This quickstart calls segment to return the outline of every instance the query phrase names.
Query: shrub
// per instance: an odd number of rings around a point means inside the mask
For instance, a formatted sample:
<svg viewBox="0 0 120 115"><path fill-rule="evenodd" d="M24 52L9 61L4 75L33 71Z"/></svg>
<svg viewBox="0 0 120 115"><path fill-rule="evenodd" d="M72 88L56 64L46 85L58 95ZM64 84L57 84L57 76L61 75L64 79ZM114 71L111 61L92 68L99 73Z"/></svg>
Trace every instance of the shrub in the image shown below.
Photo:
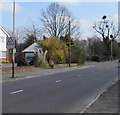
<svg viewBox="0 0 120 115"><path fill-rule="evenodd" d="M92 56L92 59L90 60L100 62L101 61L101 57L97 55Z"/></svg>
<svg viewBox="0 0 120 115"><path fill-rule="evenodd" d="M35 67L40 67L49 69L50 68L51 68L48 63L48 62L41 59L36 59L35 62Z"/></svg>
<svg viewBox="0 0 120 115"><path fill-rule="evenodd" d="M9 61L7 60L3 60L2 63L9 63Z"/></svg>
<svg viewBox="0 0 120 115"><path fill-rule="evenodd" d="M41 42L41 46L44 47L42 48L48 50L47 57L48 60L52 59L52 61L53 59L55 63L65 63L66 59L66 56L68 51L68 47L65 42L61 41L57 38L55 37L51 37L51 38L44 40Z"/></svg>
<svg viewBox="0 0 120 115"><path fill-rule="evenodd" d="M30 64L29 63L24 60L26 59L20 59L17 64L17 66L29 66Z"/></svg>
<svg viewBox="0 0 120 115"><path fill-rule="evenodd" d="M80 65L85 63L85 60L84 55L81 55L78 60L77 64Z"/></svg>

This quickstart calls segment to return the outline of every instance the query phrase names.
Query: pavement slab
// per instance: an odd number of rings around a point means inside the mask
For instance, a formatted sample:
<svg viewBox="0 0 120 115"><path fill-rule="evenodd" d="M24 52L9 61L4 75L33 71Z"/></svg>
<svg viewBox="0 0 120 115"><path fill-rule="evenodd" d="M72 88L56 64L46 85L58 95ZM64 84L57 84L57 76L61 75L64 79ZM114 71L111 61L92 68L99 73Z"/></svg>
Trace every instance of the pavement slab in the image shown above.
<svg viewBox="0 0 120 115"><path fill-rule="evenodd" d="M88 108L87 107L84 113L118 113L119 110L117 109L120 107L118 107L120 103L120 102L119 98L120 100L120 95L118 94L118 90L120 87L120 81L117 81L117 82L110 86L106 91L102 93L96 101Z"/></svg>

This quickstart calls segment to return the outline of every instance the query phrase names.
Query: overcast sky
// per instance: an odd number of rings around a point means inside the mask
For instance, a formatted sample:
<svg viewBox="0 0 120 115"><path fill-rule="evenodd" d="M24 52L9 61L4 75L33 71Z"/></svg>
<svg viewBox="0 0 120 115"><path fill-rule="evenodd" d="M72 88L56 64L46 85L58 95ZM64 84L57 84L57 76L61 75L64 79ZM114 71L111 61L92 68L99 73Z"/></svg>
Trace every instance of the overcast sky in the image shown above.
<svg viewBox="0 0 120 115"><path fill-rule="evenodd" d="M57 0L58 2L61 1L60 5L61 4L62 4L67 7L68 10L73 14L74 18L78 20L79 22L78 24L80 25L82 34L82 38L85 38L86 36L90 36L93 34L94 34L92 27L92 26L94 23L96 21L100 19L105 15L113 20L116 24L117 26L118 16L118 4L117 0L115 1L117 2L98 2L100 1L94 2L80 2L77 0L73 0L70 2L61 2L64 0ZM32 23L36 22L37 24L41 24L40 20L41 14L41 9L45 9L49 6L51 2L42 2L39 0L36 2L22 2L22 0L18 1L20 2L16 2L16 27L23 27L28 26ZM2 7L0 7L0 11L2 12L0 21L0 25L1 25L6 29L8 30L12 29L12 3L10 2L4 2L3 4L2 2ZM23 0L25 1L27 0Z"/></svg>

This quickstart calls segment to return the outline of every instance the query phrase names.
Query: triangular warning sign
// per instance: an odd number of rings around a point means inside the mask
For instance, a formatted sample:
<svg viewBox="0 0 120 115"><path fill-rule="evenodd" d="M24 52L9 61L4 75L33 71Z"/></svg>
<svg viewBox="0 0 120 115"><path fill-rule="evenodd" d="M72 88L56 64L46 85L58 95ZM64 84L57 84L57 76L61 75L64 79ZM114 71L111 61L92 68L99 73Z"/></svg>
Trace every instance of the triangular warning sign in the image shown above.
<svg viewBox="0 0 120 115"><path fill-rule="evenodd" d="M12 38L10 37L7 42L7 45L14 45L14 42Z"/></svg>

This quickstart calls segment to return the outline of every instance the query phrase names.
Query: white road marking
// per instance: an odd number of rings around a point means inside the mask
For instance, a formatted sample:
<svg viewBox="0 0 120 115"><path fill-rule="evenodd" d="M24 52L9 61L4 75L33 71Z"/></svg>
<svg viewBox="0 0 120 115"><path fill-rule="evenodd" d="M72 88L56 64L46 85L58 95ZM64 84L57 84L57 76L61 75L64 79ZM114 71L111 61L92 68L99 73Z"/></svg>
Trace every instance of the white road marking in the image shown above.
<svg viewBox="0 0 120 115"><path fill-rule="evenodd" d="M94 67L96 65L90 65L92 66L81 67L77 69L86 69L84 68Z"/></svg>
<svg viewBox="0 0 120 115"><path fill-rule="evenodd" d="M78 75L76 76L82 76L80 75L82 74Z"/></svg>
<svg viewBox="0 0 120 115"><path fill-rule="evenodd" d="M23 92L23 90L19 90L17 91L12 92L9 94L14 94L18 93Z"/></svg>
<svg viewBox="0 0 120 115"><path fill-rule="evenodd" d="M61 80L57 80L56 83L61 82Z"/></svg>
<svg viewBox="0 0 120 115"><path fill-rule="evenodd" d="M67 70L71 68L65 68Z"/></svg>
<svg viewBox="0 0 120 115"><path fill-rule="evenodd" d="M47 75L51 75L55 73L50 73Z"/></svg>

